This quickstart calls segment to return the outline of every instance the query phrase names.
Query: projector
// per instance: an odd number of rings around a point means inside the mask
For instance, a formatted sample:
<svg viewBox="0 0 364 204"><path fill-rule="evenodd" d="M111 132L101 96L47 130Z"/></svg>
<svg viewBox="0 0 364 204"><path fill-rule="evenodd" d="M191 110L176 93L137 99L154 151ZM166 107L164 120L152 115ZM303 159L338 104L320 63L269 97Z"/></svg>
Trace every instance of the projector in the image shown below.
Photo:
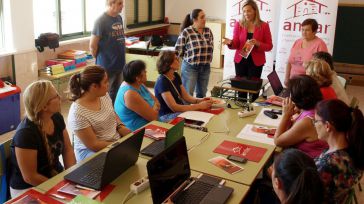
<svg viewBox="0 0 364 204"><path fill-rule="evenodd" d="M231 86L234 88L249 90L253 91L257 91L261 89L262 84L263 80L259 78L254 78L248 79L245 77L237 77L237 76L235 77L230 79L231 82Z"/></svg>

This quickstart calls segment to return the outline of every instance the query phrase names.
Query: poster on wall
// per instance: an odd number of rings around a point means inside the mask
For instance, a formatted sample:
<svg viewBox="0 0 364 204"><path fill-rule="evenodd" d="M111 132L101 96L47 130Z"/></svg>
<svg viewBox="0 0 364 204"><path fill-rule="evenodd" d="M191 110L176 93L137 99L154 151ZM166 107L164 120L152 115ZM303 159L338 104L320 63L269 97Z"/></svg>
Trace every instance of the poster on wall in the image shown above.
<svg viewBox="0 0 364 204"><path fill-rule="evenodd" d="M266 53L266 63L264 67L263 66L262 78L266 78L267 75L271 72L273 68L274 52L276 45L274 28L277 28L278 22L276 18L278 9L280 3L275 0L255 0L259 9L261 19L269 24L270 29L272 34L273 46L272 51ZM226 30L225 37L232 39L233 37L233 33L235 22L238 22L242 17L242 5L247 0L227 0L226 25ZM224 56L225 54L224 63L224 69L223 78L225 79L230 78L235 75L235 71L234 58L235 50L231 50L225 45Z"/></svg>
<svg viewBox="0 0 364 204"><path fill-rule="evenodd" d="M301 37L301 24L305 19L310 18L316 19L319 25L318 30L316 35L322 39L323 39L327 46L329 52L332 54L335 34L336 23L338 3L338 0L329 0L331 1L323 0L284 0L281 4L278 33L278 43L276 53L276 70L282 82L284 81L287 62L289 57L291 47L295 41Z"/></svg>

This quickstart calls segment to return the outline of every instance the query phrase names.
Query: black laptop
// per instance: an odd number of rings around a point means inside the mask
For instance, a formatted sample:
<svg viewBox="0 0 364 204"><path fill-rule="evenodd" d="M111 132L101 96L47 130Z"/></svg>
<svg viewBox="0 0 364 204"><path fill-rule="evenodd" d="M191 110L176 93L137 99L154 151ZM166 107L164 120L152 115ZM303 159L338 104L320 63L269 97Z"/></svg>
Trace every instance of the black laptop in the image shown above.
<svg viewBox="0 0 364 204"><path fill-rule="evenodd" d="M233 189L222 185L223 181L219 178L203 175L199 178L192 178L191 176L188 156L185 138L183 137L172 145L150 160L148 161L147 166L148 175L153 202L155 204L163 203L166 199L170 199L173 203L178 204L187 203L196 204L200 203L219 204L225 203L233 192Z"/></svg>
<svg viewBox="0 0 364 204"><path fill-rule="evenodd" d="M141 154L148 156L153 157L161 152L166 148L173 144L174 143L179 139L183 137L184 129L184 120L182 120L168 130L166 131L166 135L165 139L161 140L155 141L143 149L141 150Z"/></svg>
<svg viewBox="0 0 364 204"><path fill-rule="evenodd" d="M96 156L68 174L64 176L65 179L73 182L77 184L97 190L101 190L103 187L111 182L129 168L135 164L138 158L145 130L144 128L133 135L124 141L114 146L107 152L103 152Z"/></svg>
<svg viewBox="0 0 364 204"><path fill-rule="evenodd" d="M276 71L274 69L267 77L270 83L274 93L277 96L281 96L279 97L285 98L290 96L289 90L283 87L283 86Z"/></svg>

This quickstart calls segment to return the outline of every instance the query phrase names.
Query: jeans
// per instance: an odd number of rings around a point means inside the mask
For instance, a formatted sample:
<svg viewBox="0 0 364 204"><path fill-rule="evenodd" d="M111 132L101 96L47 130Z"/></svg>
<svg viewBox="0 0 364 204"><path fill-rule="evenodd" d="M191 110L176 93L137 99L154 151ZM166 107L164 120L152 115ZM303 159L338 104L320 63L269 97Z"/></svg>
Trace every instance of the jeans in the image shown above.
<svg viewBox="0 0 364 204"><path fill-rule="evenodd" d="M192 65L188 64L185 60L182 63L182 83L189 94L192 96L194 95L194 91L196 91L196 97L201 98L205 97L206 96L207 88L209 80L210 72L210 64L204 65Z"/></svg>
<svg viewBox="0 0 364 204"><path fill-rule="evenodd" d="M118 91L123 79L122 78L122 71L113 71L105 70L108 76L109 84L109 93L111 100L112 98L112 103L114 104L116 97Z"/></svg>
<svg viewBox="0 0 364 204"><path fill-rule="evenodd" d="M89 157L94 154L96 153L92 151L91 150L86 148L87 149L76 149L74 150L76 158L77 163Z"/></svg>

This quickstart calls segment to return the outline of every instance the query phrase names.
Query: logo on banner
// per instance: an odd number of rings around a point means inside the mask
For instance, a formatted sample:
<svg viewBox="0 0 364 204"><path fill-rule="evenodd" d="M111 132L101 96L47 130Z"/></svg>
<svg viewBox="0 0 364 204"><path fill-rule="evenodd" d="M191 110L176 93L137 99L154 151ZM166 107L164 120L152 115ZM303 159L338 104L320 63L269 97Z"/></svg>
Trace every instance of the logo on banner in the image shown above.
<svg viewBox="0 0 364 204"><path fill-rule="evenodd" d="M298 17L309 15L318 14L323 14L328 15L331 13L327 12L322 12L323 8L328 8L328 6L319 2L315 0L302 0L300 1L295 3L287 8L287 10L291 10L293 15L290 17L286 18L286 20Z"/></svg>
<svg viewBox="0 0 364 204"><path fill-rule="evenodd" d="M236 3L232 5L232 10L230 23L230 27L234 27L234 23L235 24L237 20L236 18L241 16L242 14L242 4L247 0L241 0ZM269 13L271 12L271 10L269 5L270 4L265 1L261 0L255 0L260 11L263 11Z"/></svg>

